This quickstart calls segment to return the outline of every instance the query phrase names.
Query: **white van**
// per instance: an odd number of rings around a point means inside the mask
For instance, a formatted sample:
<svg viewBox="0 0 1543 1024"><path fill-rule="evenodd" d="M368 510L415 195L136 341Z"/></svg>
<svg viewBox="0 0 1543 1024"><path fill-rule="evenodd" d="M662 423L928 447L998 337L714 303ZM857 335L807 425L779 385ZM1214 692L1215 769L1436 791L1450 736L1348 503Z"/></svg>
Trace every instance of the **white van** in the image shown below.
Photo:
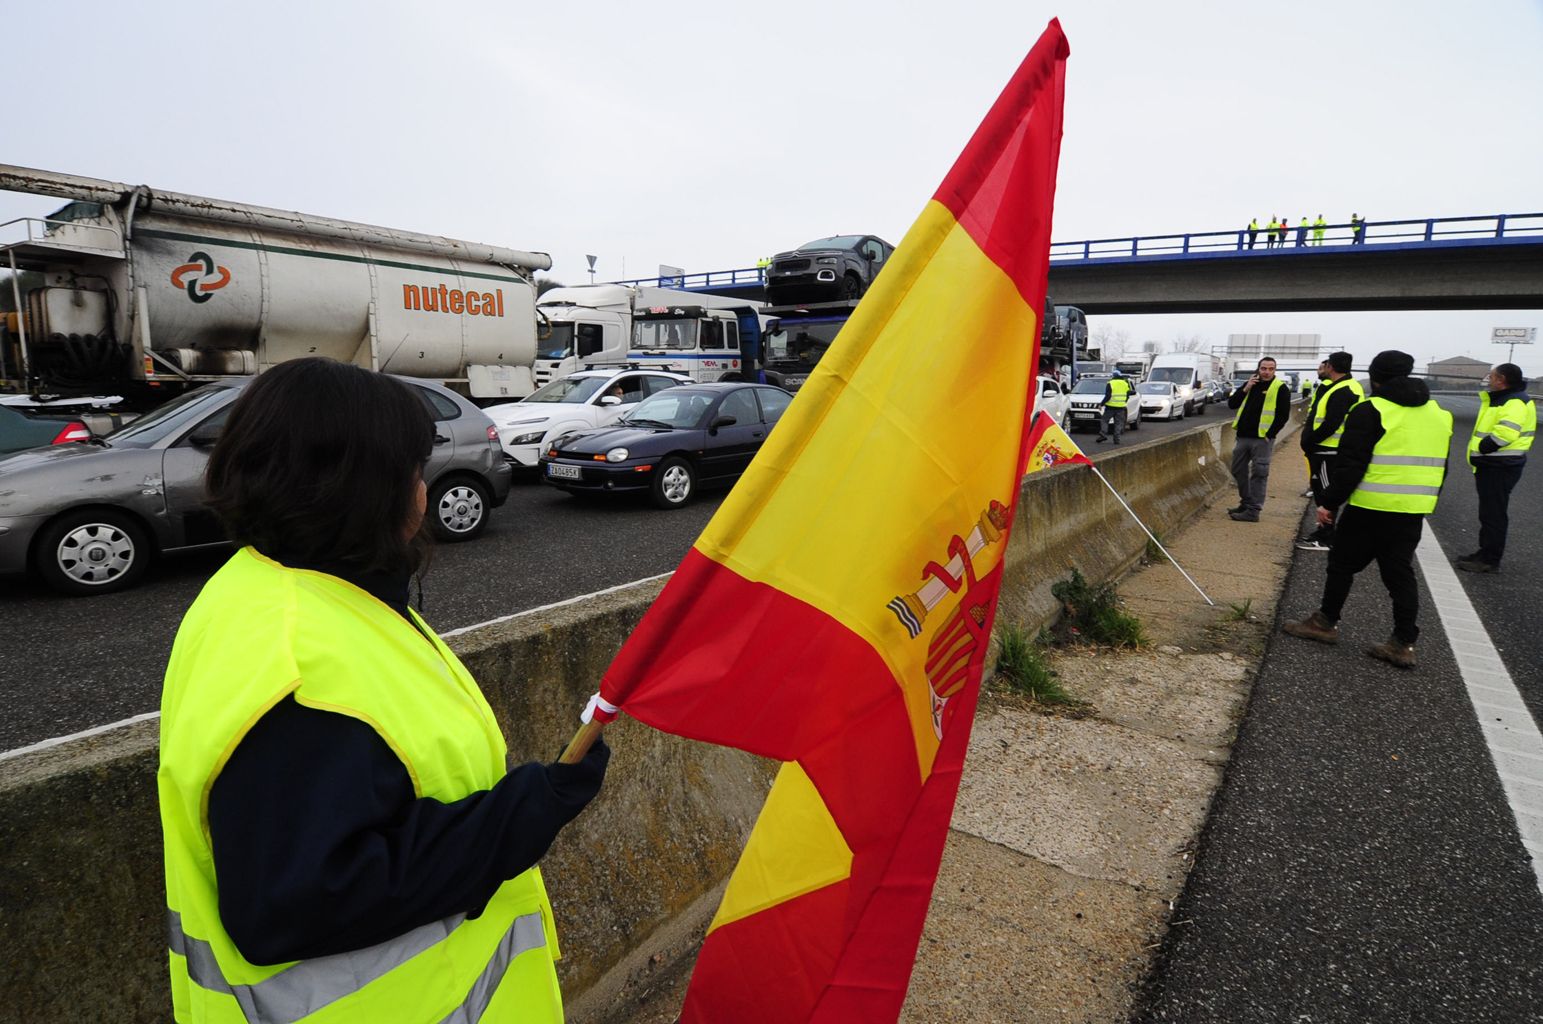
<svg viewBox="0 0 1543 1024"><path fill-rule="evenodd" d="M1195 413L1203 415L1207 409L1208 398L1204 384L1215 376L1215 357L1207 354L1189 352L1158 355L1154 358L1146 379L1149 382L1174 384L1177 392L1177 401L1181 402L1184 414Z"/></svg>

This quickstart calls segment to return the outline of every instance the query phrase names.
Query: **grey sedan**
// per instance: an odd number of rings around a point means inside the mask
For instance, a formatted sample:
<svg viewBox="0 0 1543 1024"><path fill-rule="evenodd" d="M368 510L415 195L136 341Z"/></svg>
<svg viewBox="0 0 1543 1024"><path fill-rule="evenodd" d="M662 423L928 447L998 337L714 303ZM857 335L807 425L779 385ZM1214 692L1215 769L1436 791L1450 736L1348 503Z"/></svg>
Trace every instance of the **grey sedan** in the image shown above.
<svg viewBox="0 0 1543 1024"><path fill-rule="evenodd" d="M28 451L0 459L0 576L35 570L49 586L67 595L104 594L134 585L156 554L226 543L218 522L203 504L203 474L207 459L244 381L208 384L175 398L106 438ZM491 420L467 400L436 383L405 378L435 419L435 445L424 475L429 489L429 526L441 541L467 540L482 532L491 509L505 502L511 475Z"/></svg>

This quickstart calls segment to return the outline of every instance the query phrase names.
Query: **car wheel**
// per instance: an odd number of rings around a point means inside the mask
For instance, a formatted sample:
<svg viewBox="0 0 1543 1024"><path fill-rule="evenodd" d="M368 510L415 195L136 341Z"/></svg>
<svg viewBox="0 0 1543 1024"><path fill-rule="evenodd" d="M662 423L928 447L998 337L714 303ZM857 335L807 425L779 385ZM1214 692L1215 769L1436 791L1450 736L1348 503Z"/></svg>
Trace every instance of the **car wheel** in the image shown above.
<svg viewBox="0 0 1543 1024"><path fill-rule="evenodd" d="M1208 409L1208 403L1203 402L1198 405L1197 412L1198 415L1205 415Z"/></svg>
<svg viewBox="0 0 1543 1024"><path fill-rule="evenodd" d="M841 297L846 300L856 300L863 294L862 282L854 275L849 274L844 276L841 292Z"/></svg>
<svg viewBox="0 0 1543 1024"><path fill-rule="evenodd" d="M108 510L88 510L66 515L51 524L41 533L35 553L35 566L45 583L57 592L73 596L104 594L126 589L136 584L148 567L152 552L147 534L137 522L125 514Z"/></svg>
<svg viewBox="0 0 1543 1024"><path fill-rule="evenodd" d="M660 509L674 509L682 507L690 500L695 488L695 473L690 463L682 457L670 457L661 462L656 470L651 493L654 502Z"/></svg>
<svg viewBox="0 0 1543 1024"><path fill-rule="evenodd" d="M439 481L430 489L426 513L431 531L436 539L445 542L458 542L475 538L485 529L490 511L488 490L485 485L472 477L450 477Z"/></svg>
<svg viewBox="0 0 1543 1024"><path fill-rule="evenodd" d="M1059 421L1059 425L1061 429L1069 434L1075 429L1072 425L1069 412L1063 414Z"/></svg>

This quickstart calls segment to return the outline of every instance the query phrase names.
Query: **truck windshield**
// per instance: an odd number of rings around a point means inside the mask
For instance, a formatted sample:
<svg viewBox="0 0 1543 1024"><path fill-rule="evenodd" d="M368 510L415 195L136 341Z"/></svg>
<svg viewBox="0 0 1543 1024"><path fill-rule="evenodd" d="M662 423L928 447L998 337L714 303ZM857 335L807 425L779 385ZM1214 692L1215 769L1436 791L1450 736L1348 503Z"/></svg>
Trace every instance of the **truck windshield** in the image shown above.
<svg viewBox="0 0 1543 1024"><path fill-rule="evenodd" d="M688 350L696 347L698 325L696 320L668 319L664 320L640 320L635 324L634 347L643 350Z"/></svg>
<svg viewBox="0 0 1543 1024"><path fill-rule="evenodd" d="M561 403L578 404L586 401L607 382L608 378L603 376L570 376L549 382L521 401L525 403Z"/></svg>
<svg viewBox="0 0 1543 1024"><path fill-rule="evenodd" d="M1157 367L1148 372L1148 380L1154 382L1167 382L1180 385L1190 385L1194 383L1195 370L1187 367Z"/></svg>
<svg viewBox="0 0 1543 1024"><path fill-rule="evenodd" d="M551 322L550 327L550 337L539 342L538 358L552 360L560 360L574 355L574 325L570 322Z"/></svg>
<svg viewBox="0 0 1543 1024"><path fill-rule="evenodd" d="M811 322L793 323L783 322L766 335L766 356L768 362L798 362L816 364L835 339L842 326L842 322Z"/></svg>

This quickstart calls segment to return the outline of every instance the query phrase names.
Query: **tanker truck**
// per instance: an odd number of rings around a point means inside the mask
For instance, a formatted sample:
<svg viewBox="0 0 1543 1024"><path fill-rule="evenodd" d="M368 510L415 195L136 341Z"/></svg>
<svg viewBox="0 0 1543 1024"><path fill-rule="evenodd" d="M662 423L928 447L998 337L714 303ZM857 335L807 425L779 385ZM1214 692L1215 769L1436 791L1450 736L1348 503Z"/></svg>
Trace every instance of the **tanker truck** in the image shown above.
<svg viewBox="0 0 1543 1024"><path fill-rule="evenodd" d="M22 218L0 226L0 267L14 311L0 317L0 376L12 390L65 395L119 393L143 408L203 381L250 376L287 359L317 354L378 370L443 382L476 399L514 399L531 394L538 336L533 274L552 265L548 255L8 165L0 165L0 189L64 199L70 202L47 218Z"/></svg>

